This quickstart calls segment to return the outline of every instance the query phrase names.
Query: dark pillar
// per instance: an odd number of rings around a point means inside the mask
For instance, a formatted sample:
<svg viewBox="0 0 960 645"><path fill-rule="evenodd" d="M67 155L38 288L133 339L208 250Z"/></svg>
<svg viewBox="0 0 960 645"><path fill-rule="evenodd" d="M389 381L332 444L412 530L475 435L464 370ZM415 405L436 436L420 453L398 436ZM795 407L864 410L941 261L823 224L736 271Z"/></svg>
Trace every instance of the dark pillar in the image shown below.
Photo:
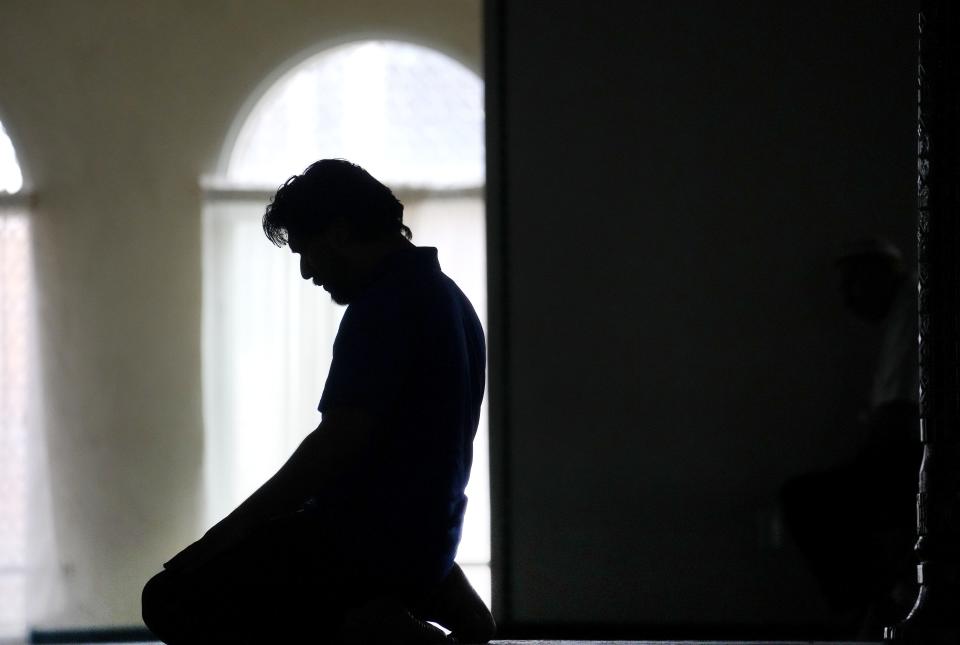
<svg viewBox="0 0 960 645"><path fill-rule="evenodd" d="M919 16L918 113L918 240L919 262L920 433L924 448L917 499L917 546L919 594L912 610L902 622L885 630L886 640L920 644L960 643L960 306L960 119L960 5L953 0L923 0Z"/></svg>

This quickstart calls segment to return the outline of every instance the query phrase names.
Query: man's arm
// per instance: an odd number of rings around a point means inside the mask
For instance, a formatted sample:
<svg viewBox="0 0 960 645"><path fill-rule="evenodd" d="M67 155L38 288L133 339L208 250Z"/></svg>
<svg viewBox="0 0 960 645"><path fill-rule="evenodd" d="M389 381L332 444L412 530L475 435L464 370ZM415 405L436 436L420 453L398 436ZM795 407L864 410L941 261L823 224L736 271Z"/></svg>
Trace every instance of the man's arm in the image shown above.
<svg viewBox="0 0 960 645"><path fill-rule="evenodd" d="M291 456L277 472L233 511L209 530L200 541L193 544L167 564L171 566L190 565L207 558L240 539L256 527L274 517L295 511L305 500L318 491L336 487L343 479L344 475L360 465L370 455L378 425L376 417L360 409L335 409L326 411L320 425L305 438Z"/></svg>
<svg viewBox="0 0 960 645"><path fill-rule="evenodd" d="M374 441L375 417L359 409L339 409L328 411L323 417L321 424L305 438L287 461L277 472L220 523L230 523L247 530L275 516L294 511L309 497L318 491L335 487L344 475L368 457Z"/></svg>

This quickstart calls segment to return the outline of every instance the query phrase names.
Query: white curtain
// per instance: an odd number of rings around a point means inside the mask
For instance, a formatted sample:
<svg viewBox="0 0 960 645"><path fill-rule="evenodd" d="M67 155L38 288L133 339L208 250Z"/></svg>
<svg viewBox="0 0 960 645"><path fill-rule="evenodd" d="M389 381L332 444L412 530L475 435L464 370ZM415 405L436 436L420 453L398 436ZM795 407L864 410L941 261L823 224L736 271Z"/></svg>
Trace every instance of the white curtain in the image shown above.
<svg viewBox="0 0 960 645"><path fill-rule="evenodd" d="M330 338L335 334L343 309L330 303L326 293L300 278L297 258L286 248L276 248L265 238L261 226L264 204L256 202L211 201L204 211L203 363L206 482L208 523L213 523L237 505L280 467L306 434L317 426L321 417L316 409L331 358Z"/></svg>
<svg viewBox="0 0 960 645"><path fill-rule="evenodd" d="M61 599L59 573L55 567L56 558L49 492L49 470L39 392L39 364L36 340L36 315L30 222L25 208L18 206L0 206L0 638L22 639L33 615L55 613Z"/></svg>
<svg viewBox="0 0 960 645"><path fill-rule="evenodd" d="M330 363L332 343L344 308L332 304L327 293L300 277L297 257L286 248L276 248L265 237L260 224L265 204L260 199L209 199L204 210L204 299L203 322L204 418L206 429L205 463L208 525L226 514L278 469L304 436L316 427L321 417L316 409ZM404 222L412 228L416 245L437 247L441 267L469 297L486 328L486 279L484 206L481 197L412 197L397 193L405 204ZM469 501L458 561L489 604L489 476L486 403L474 447L474 467L467 493Z"/></svg>
<svg viewBox="0 0 960 645"><path fill-rule="evenodd" d="M29 323L29 298L31 293L27 219L19 209L0 209L0 599L0 636L20 636L25 629L26 543L27 498L28 382L31 365Z"/></svg>

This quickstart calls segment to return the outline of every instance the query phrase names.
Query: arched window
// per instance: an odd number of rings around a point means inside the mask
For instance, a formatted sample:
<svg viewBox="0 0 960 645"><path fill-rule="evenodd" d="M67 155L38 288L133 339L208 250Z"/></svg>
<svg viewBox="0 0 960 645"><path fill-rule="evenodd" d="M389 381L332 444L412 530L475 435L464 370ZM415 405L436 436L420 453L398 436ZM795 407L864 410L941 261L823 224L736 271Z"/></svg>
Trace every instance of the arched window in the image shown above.
<svg viewBox="0 0 960 645"><path fill-rule="evenodd" d="M340 157L358 163L390 187L405 205L404 222L412 229L416 245L437 247L441 266L469 297L486 326L483 105L483 84L476 74L444 54L416 45L393 41L361 41L323 51L288 71L260 96L226 148L218 176L205 180L203 342L206 494L210 524L227 513L273 473L320 420L316 408L330 363L332 343L342 312L324 292L301 280L296 257L273 247L262 234L261 220L267 200L279 184L317 159ZM485 403L475 448L463 537L457 559L485 600L490 603L490 529L487 419Z"/></svg>
<svg viewBox="0 0 960 645"><path fill-rule="evenodd" d="M26 626L26 529L28 390L33 364L31 348L31 322L30 318L32 289L29 228L22 189L23 179L11 141L0 123L0 600L0 638L22 639Z"/></svg>

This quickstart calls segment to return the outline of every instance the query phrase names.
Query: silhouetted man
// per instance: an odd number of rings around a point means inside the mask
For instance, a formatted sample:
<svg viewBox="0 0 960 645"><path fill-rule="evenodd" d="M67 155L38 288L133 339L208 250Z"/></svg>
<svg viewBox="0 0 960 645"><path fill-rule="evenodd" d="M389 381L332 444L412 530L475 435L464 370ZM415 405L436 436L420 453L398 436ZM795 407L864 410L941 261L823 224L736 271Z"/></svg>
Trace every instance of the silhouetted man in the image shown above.
<svg viewBox="0 0 960 645"><path fill-rule="evenodd" d="M348 305L334 343L332 363L319 405L322 420L275 475L204 536L164 565L165 569L147 583L143 593L143 620L160 637L170 643L249 642L438 642L445 636L426 620L443 624L461 641L484 642L493 636L494 621L453 560L460 538L472 452L484 388L485 344L480 322L467 298L439 268L436 249L415 247L402 220L403 207L390 190L359 167L343 160L320 160L281 186L267 208L262 225L269 240L299 255L301 276L326 290L337 303Z"/></svg>

